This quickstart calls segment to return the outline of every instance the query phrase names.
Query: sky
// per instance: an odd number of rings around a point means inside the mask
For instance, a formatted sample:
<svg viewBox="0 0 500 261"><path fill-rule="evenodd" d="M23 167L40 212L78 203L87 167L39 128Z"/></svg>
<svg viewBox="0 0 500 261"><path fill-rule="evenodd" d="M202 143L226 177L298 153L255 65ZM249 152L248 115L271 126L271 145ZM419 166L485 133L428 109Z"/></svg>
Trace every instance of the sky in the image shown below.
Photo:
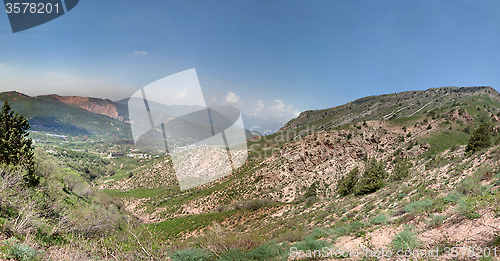
<svg viewBox="0 0 500 261"><path fill-rule="evenodd" d="M15 90L31 95L47 94L74 95L107 98L114 100L126 98L148 84L173 74L195 68L208 105L233 105L244 113L285 122L305 110L330 108L366 96L447 86L472 86L487 85L500 89L500 1L425 0L413 1L343 1L326 0L306 1L281 0L269 1L246 0L210 1L172 0L167 1L97 0L82 0L73 10L55 20L31 29L13 34L6 13L0 14L0 91Z"/></svg>

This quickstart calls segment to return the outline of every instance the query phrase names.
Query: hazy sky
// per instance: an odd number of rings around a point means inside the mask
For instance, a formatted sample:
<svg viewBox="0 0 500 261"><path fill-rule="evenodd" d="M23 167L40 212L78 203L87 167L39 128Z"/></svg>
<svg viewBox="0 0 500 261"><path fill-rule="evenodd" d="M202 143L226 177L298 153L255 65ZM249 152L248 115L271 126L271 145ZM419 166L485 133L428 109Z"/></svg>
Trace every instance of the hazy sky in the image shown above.
<svg viewBox="0 0 500 261"><path fill-rule="evenodd" d="M0 91L17 90L32 95L53 93L111 98L115 100L128 97L140 88L163 77L192 68L196 68L207 102L217 104L232 104L247 113L255 113L288 119L305 110L333 107L364 96L435 87L487 85L500 89L500 1L440 1L436 0L400 1L335 1L331 0L301 1L282 0L266 1L247 0L235 1L185 1L82 0L73 10L58 19L26 31L12 34L6 13L0 14Z"/></svg>

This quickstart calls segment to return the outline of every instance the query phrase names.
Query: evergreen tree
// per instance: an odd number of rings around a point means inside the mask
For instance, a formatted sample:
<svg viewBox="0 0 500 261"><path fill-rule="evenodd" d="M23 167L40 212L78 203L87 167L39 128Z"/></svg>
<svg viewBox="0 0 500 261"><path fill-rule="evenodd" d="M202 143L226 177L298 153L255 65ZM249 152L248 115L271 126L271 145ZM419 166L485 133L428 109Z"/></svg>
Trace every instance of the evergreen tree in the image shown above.
<svg viewBox="0 0 500 261"><path fill-rule="evenodd" d="M383 162L379 162L375 159L373 159L368 162L362 177L357 185L354 190L356 195L363 195L372 193L376 191L382 187L386 173Z"/></svg>
<svg viewBox="0 0 500 261"><path fill-rule="evenodd" d="M490 126L486 123L482 123L479 127L479 128L475 130L473 134L470 138L469 140L465 151L468 153L468 152L473 153L482 149L489 147L491 144L490 140L491 130Z"/></svg>
<svg viewBox="0 0 500 261"><path fill-rule="evenodd" d="M356 185L356 184L358 180L359 171L358 167L355 167L354 169L349 172L346 176L339 180L337 188L338 194L342 196L345 196L351 193Z"/></svg>
<svg viewBox="0 0 500 261"><path fill-rule="evenodd" d="M36 186L39 182L39 178L34 173L34 162L33 160L34 152L31 139L27 137L29 135L28 130L30 127L27 119L21 115L15 113L7 102L4 102L3 106L0 112L0 164L13 165L20 166L26 169L28 173L25 177L26 183L30 186Z"/></svg>

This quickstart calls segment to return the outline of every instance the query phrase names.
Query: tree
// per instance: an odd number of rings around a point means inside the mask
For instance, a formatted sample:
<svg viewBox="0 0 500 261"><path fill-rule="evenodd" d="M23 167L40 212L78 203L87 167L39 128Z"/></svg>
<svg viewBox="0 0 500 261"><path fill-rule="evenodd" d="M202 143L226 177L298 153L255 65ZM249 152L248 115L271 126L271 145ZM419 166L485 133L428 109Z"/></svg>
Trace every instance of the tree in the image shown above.
<svg viewBox="0 0 500 261"><path fill-rule="evenodd" d="M354 191L356 195L363 195L372 193L376 191L382 187L386 173L383 162L379 162L374 158L368 162L362 177L359 182L355 187Z"/></svg>
<svg viewBox="0 0 500 261"><path fill-rule="evenodd" d="M353 190L358 180L359 171L358 167L355 167L354 169L349 172L346 176L339 180L337 188L338 194L341 196L345 196L351 193Z"/></svg>
<svg viewBox="0 0 500 261"><path fill-rule="evenodd" d="M474 153L482 149L489 147L491 145L490 138L491 133L491 129L488 123L482 123L479 127L479 128L475 130L473 134L470 138L467 145L466 149L466 153Z"/></svg>
<svg viewBox="0 0 500 261"><path fill-rule="evenodd" d="M397 162L394 168L392 176L390 178L391 181L396 181L401 180L407 177L409 173L409 169L411 166L411 162L408 162L410 161L406 159L402 159Z"/></svg>
<svg viewBox="0 0 500 261"><path fill-rule="evenodd" d="M32 144L32 140L27 136L29 135L28 131L30 127L27 119L21 115L15 113L7 102L4 102L3 106L0 112L0 164L13 165L20 166L26 169L28 172L24 179L28 186L36 186L39 182L39 177L34 174L34 162L33 158L34 154L34 150Z"/></svg>

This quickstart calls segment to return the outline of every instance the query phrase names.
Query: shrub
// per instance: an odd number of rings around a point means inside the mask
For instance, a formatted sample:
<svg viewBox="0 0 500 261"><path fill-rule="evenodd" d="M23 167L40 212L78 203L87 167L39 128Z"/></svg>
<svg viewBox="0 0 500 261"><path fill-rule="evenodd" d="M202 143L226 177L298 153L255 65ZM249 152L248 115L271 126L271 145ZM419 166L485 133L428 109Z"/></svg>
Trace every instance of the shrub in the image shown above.
<svg viewBox="0 0 500 261"><path fill-rule="evenodd" d="M325 230L321 228L313 228L312 232L304 238L307 239L307 238L311 239L317 239L329 236L329 233Z"/></svg>
<svg viewBox="0 0 500 261"><path fill-rule="evenodd" d="M213 256L212 254L206 251L201 249L194 248L192 249L181 250L176 252L172 255L170 257L172 261L199 261L212 260Z"/></svg>
<svg viewBox="0 0 500 261"><path fill-rule="evenodd" d="M254 199L247 201L242 204L242 207L253 211L257 210L261 207L265 205L273 204L277 202L274 201L269 199ZM235 209L237 209L236 207Z"/></svg>
<svg viewBox="0 0 500 261"><path fill-rule="evenodd" d="M477 203L474 199L469 197L465 197L460 200L458 209L459 213L466 217L470 219L476 219L482 216L480 214L476 212Z"/></svg>
<svg viewBox="0 0 500 261"><path fill-rule="evenodd" d="M496 247L500 247L500 235L498 236L496 236L493 240L493 245Z"/></svg>
<svg viewBox="0 0 500 261"><path fill-rule="evenodd" d="M320 250L324 247L328 246L329 243L326 241L319 240L315 240L310 238L306 238L304 241L295 243L295 244L292 246L297 248L297 250L301 250L305 251L309 250L313 251L316 250Z"/></svg>
<svg viewBox="0 0 500 261"><path fill-rule="evenodd" d="M344 196L345 196L351 193L356 185L358 179L359 171L358 167L355 167L354 169L349 172L346 176L339 180L337 190L339 195Z"/></svg>
<svg viewBox="0 0 500 261"><path fill-rule="evenodd" d="M482 149L489 147L491 142L490 141L491 130L490 126L486 123L482 123L479 127L479 128L475 130L473 134L470 138L469 140L465 151L468 153L474 153Z"/></svg>
<svg viewBox="0 0 500 261"><path fill-rule="evenodd" d="M281 255L282 249L279 248L278 245L273 242L269 242L271 243L265 243L248 252L248 256L253 259L256 260L269 260L274 259Z"/></svg>
<svg viewBox="0 0 500 261"><path fill-rule="evenodd" d="M405 229L405 230L395 236L391 243L392 246L395 251L399 250L403 250L404 251L414 249L420 246L421 242L415 237L415 233L411 231L410 227Z"/></svg>
<svg viewBox="0 0 500 261"><path fill-rule="evenodd" d="M392 173L391 179L392 181L396 181L401 180L407 177L408 177L410 165L410 162L407 160L401 160L403 161L399 161L394 168L393 175Z"/></svg>
<svg viewBox="0 0 500 261"><path fill-rule="evenodd" d="M379 162L375 159L371 159L365 168L365 172L356 186L354 190L356 195L363 195L372 193L376 191L382 187L384 179L386 175L383 162Z"/></svg>
<svg viewBox="0 0 500 261"><path fill-rule="evenodd" d="M423 211L433 204L433 203L431 200L427 199L426 200L420 201L415 201L408 204L404 207L405 212L412 212L414 213Z"/></svg>
<svg viewBox="0 0 500 261"><path fill-rule="evenodd" d="M372 218L370 222L373 224L381 224L386 222L390 219L386 216L387 215L381 214L377 216L373 218Z"/></svg>
<svg viewBox="0 0 500 261"><path fill-rule="evenodd" d="M230 249L230 250L223 254L218 260L219 261L241 261L252 260L247 253L244 252L238 249Z"/></svg>
<svg viewBox="0 0 500 261"><path fill-rule="evenodd" d="M445 218L445 216L436 215L432 215L434 216L431 216L431 225L434 227L439 227L443 222Z"/></svg>
<svg viewBox="0 0 500 261"><path fill-rule="evenodd" d="M309 187L304 195L307 198L312 197L316 197L317 193L316 191L318 186L318 182L313 182L315 183L312 183L310 187Z"/></svg>
<svg viewBox="0 0 500 261"><path fill-rule="evenodd" d="M479 195L481 194L481 190L479 186L480 184L478 179L470 177L466 177L468 178L463 179L458 186L457 185L456 191L461 194L471 196L475 195Z"/></svg>
<svg viewBox="0 0 500 261"><path fill-rule="evenodd" d="M33 260L38 256L42 255L44 251L38 251L32 248L26 244L22 244L18 242L16 238L12 237L8 239L1 242L5 245L2 250L4 250L8 256L8 257L13 258L20 261L28 261Z"/></svg>
<svg viewBox="0 0 500 261"><path fill-rule="evenodd" d="M462 197L463 195L459 192L455 191L455 192L450 193L443 199L445 203L455 203L459 201Z"/></svg>

